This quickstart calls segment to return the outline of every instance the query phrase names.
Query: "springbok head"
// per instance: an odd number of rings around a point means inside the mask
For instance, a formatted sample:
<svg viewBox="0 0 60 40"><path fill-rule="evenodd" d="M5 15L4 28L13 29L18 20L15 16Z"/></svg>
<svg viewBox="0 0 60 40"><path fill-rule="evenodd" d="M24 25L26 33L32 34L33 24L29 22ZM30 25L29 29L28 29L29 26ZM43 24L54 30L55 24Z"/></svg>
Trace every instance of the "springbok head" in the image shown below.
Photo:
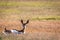
<svg viewBox="0 0 60 40"><path fill-rule="evenodd" d="M21 22L24 29L26 26L27 23L28 25L29 21L28 19L25 23L24 23L22 19L21 18Z"/></svg>

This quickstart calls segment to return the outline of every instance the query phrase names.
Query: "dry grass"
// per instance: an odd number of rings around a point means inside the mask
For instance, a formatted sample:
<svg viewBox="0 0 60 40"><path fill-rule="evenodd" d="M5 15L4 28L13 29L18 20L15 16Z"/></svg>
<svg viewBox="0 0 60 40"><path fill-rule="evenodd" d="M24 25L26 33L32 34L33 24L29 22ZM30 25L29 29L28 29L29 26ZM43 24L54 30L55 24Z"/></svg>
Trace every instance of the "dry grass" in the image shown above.
<svg viewBox="0 0 60 40"><path fill-rule="evenodd" d="M23 19L27 20L25 19L36 20L60 20L60 2L51 1L53 2L50 1L46 2L48 1L37 2L39 1L35 2L37 1L32 2L34 1L26 2L28 1L22 2L15 2L7 1L9 2L4 1L6 2L3 1L1 2L0 3L0 19L5 20L18 20Z"/></svg>
<svg viewBox="0 0 60 40"><path fill-rule="evenodd" d="M14 1L13 2L11 1L6 2L8 1L0 1L0 40L60 40L60 1L55 2L55 1L50 2L52 1L39 1L41 2L36 1L38 2L34 1L33 3L33 1L27 2L29 1L22 2L24 1L20 2L16 1L18 2ZM22 34L16 35L12 34L8 35L5 35L1 32L4 31L4 27L5 27L10 30L13 29L17 29L18 30L22 29L22 27L20 21L18 20L23 19L24 19L25 22L28 18L30 21L29 25L28 23L26 29L26 31L25 29L26 34Z"/></svg>
<svg viewBox="0 0 60 40"><path fill-rule="evenodd" d="M28 23L26 28L25 31L27 33L23 34L16 35L12 34L8 35L4 35L2 32L2 29L5 30L0 26L1 29L0 30L1 31L0 35L0 39L3 40L60 40L60 21L30 21L29 25ZM1 25L4 27L5 27L10 30L11 29L16 29L20 30L21 28L21 23L18 21L13 21L15 22L11 21L10 22L8 21L3 21L5 22L1 22L0 25ZM18 22L18 23L17 24L17 22ZM4 25L4 23L5 23L5 24ZM33 26L33 24L34 24L34 25ZM12 25L13 25L13 26L12 27Z"/></svg>
<svg viewBox="0 0 60 40"><path fill-rule="evenodd" d="M18 35L11 35L7 36L3 34L1 35L0 36L1 39L0 40L60 40L59 36L58 38L59 34L57 35L58 34L48 33L49 34L45 33L44 34L42 33L36 33L38 34L34 33L36 34L27 34L16 36Z"/></svg>

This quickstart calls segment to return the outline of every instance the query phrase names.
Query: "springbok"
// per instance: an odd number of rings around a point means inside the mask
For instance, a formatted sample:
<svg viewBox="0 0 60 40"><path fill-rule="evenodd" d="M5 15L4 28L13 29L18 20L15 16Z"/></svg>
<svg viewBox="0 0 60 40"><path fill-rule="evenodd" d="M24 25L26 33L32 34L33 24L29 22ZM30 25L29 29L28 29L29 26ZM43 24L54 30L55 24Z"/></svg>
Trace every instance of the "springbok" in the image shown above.
<svg viewBox="0 0 60 40"><path fill-rule="evenodd" d="M29 22L29 20L27 20L25 24L23 21L24 20L21 20L22 26L23 27L22 30L17 30L15 29L11 30L12 33L17 34L25 33L25 31L24 31L26 27L26 24L30 23Z"/></svg>
<svg viewBox="0 0 60 40"><path fill-rule="evenodd" d="M23 20L21 20L22 26L23 27L22 30L18 30L14 29L10 30L7 30L5 26L3 33L6 35L9 34L13 33L11 34L18 34L25 33L25 31L24 31L26 27L27 26L25 25L29 23L29 20L26 21L26 23L23 23Z"/></svg>

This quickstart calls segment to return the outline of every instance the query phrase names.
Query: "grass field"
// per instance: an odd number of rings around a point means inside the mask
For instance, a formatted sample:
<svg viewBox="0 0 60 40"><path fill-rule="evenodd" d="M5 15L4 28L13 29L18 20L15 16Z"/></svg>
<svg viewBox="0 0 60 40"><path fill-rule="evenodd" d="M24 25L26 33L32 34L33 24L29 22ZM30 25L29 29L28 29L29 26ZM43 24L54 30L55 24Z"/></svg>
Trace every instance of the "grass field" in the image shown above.
<svg viewBox="0 0 60 40"><path fill-rule="evenodd" d="M53 1L0 1L0 40L60 40L60 1L55 1L57 0ZM10 30L13 29L18 29L18 30L22 29L22 26L20 20L23 19L24 21L25 22L28 18L30 20L29 24L25 25L27 26L25 30L26 32L26 34L22 34L16 35L12 34L8 35L4 35L2 32L4 31L4 27L5 27Z"/></svg>
<svg viewBox="0 0 60 40"><path fill-rule="evenodd" d="M37 20L35 19L40 20L52 20L50 19L55 20L60 20L60 2L52 2L54 1L50 2L51 1L45 2L46 1L39 2L41 1L37 2L39 1L35 2L37 1L31 2L33 1L27 2L28 1L22 2L24 1L20 2L9 2L11 1L6 2L2 1L1 3L0 1L0 19L8 19L9 17L9 21L11 19L12 21L14 17L15 19L13 20L17 19L16 20L24 18L25 19L32 19ZM10 19L10 17L11 17L11 18Z"/></svg>
<svg viewBox="0 0 60 40"><path fill-rule="evenodd" d="M1 27L0 25L0 40L60 40L60 21L30 21L29 24L25 25L27 26L25 30L26 33L24 34L20 34L16 35L14 34L4 35L2 32L4 31L4 27L5 27L10 30L12 29L16 29L20 30L22 26L20 22L18 21L4 21L0 23ZM17 24L17 22L18 22L18 23Z"/></svg>

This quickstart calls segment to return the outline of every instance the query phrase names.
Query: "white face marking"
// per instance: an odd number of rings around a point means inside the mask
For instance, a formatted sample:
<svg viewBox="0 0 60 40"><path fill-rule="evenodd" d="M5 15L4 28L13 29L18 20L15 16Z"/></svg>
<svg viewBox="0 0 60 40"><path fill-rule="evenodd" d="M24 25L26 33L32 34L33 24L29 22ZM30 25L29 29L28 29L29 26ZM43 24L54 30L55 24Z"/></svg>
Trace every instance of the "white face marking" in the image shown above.
<svg viewBox="0 0 60 40"><path fill-rule="evenodd" d="M25 28L26 30L26 25Z"/></svg>
<svg viewBox="0 0 60 40"><path fill-rule="evenodd" d="M25 32L24 33L25 35Z"/></svg>

